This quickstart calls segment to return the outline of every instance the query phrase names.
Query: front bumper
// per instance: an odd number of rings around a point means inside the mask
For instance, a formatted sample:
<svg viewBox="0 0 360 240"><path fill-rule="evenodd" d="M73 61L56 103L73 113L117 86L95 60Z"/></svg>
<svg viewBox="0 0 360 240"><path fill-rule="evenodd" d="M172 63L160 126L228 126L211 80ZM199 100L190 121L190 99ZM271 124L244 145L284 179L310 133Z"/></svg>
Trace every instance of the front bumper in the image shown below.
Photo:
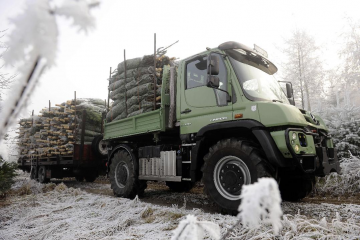
<svg viewBox="0 0 360 240"><path fill-rule="evenodd" d="M335 148L319 147L315 147L316 152L313 154L302 153L301 151L298 153L295 152L293 147L290 142L290 131L295 132L300 132L306 135L312 135L313 137L317 137L320 135L317 133L308 132L303 129L299 128L288 128L285 132L285 138L287 147L295 161L295 163L300 169L306 173L314 174L322 177L329 174L331 172L335 172L340 173L341 170L337 155L337 149Z"/></svg>

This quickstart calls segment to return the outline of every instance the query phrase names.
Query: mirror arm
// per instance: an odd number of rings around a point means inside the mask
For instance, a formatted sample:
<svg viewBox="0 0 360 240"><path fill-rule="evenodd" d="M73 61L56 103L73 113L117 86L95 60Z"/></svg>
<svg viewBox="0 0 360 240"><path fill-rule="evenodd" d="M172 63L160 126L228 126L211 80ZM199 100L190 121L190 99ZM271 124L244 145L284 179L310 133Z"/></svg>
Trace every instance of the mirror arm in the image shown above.
<svg viewBox="0 0 360 240"><path fill-rule="evenodd" d="M226 102L231 102L231 97L228 91L218 88L214 88L214 89L224 92L228 95L229 99L230 100Z"/></svg>

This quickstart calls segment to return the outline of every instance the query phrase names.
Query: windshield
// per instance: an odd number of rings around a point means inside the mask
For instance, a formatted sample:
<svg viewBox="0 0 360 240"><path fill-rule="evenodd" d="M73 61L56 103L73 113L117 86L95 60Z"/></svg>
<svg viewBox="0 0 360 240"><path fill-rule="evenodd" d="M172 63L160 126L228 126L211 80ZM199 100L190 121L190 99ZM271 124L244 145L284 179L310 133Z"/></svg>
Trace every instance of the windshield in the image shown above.
<svg viewBox="0 0 360 240"><path fill-rule="evenodd" d="M236 74L240 84L246 97L250 100L255 101L280 101L287 104L290 104L279 84L276 80L273 75L277 70L275 66L264 58L259 55L254 54L245 52L240 49L236 49L234 50L228 50L226 51L229 57L231 63Z"/></svg>

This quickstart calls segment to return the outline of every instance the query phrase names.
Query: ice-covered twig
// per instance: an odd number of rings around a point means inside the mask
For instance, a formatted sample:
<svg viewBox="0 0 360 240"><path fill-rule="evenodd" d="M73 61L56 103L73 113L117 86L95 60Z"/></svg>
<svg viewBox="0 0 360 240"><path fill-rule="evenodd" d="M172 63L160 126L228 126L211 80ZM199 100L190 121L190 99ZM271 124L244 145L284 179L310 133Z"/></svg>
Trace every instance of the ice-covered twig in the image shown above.
<svg viewBox="0 0 360 240"><path fill-rule="evenodd" d="M173 232L172 240L199 240L204 238L205 230L209 233L210 237L214 239L219 239L220 237L220 227L216 224L212 222L206 221L198 221L196 217L192 215L187 215L186 219L180 221L179 225Z"/></svg>
<svg viewBox="0 0 360 240"><path fill-rule="evenodd" d="M28 77L23 77L18 81L16 86L13 88L12 97L8 99L2 110L1 114L0 123L0 139L2 139L12 121L18 116L24 105L25 105L34 89L37 82L46 65L46 59L39 57L36 62Z"/></svg>

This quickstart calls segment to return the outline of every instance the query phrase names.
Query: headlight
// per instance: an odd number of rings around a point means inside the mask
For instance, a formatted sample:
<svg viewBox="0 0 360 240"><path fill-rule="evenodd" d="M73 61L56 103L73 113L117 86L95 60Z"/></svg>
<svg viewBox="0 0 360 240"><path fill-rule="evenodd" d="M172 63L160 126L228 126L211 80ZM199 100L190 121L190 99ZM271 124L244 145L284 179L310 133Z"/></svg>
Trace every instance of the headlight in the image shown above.
<svg viewBox="0 0 360 240"><path fill-rule="evenodd" d="M297 134L294 132L293 131L292 138L294 140L297 138Z"/></svg>
<svg viewBox="0 0 360 240"><path fill-rule="evenodd" d="M297 145L295 145L295 151L298 152L299 150L299 146Z"/></svg>

